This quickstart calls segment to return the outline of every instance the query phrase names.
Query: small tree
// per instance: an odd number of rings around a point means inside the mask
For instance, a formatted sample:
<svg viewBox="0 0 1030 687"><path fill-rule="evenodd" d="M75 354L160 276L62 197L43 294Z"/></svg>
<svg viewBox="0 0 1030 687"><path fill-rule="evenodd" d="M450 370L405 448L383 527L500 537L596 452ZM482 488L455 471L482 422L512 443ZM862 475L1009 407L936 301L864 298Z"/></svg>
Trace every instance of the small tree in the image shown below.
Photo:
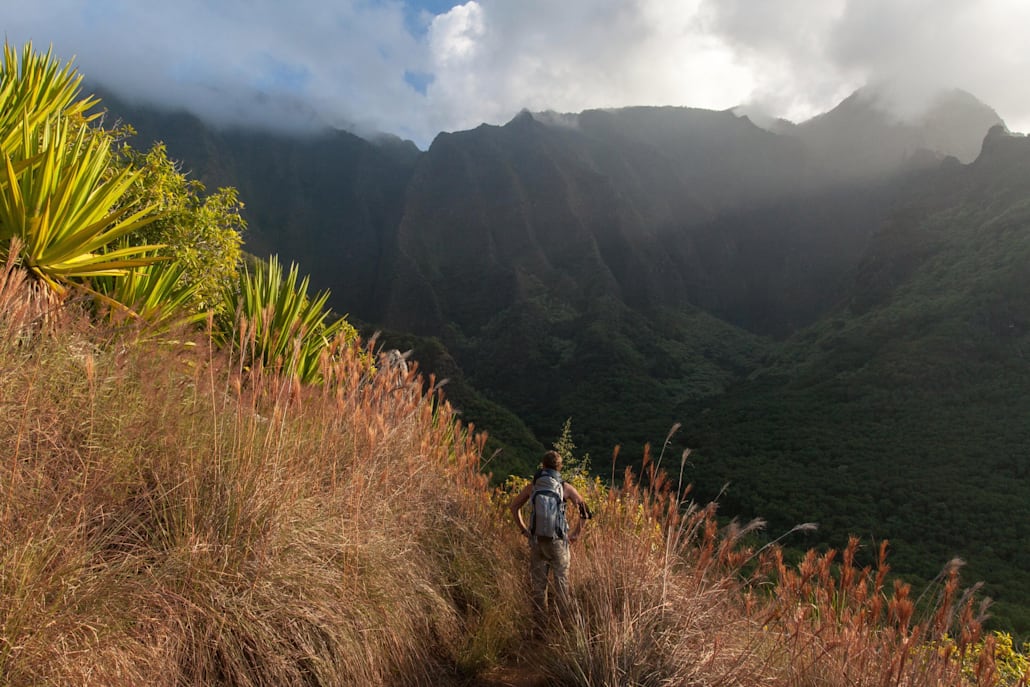
<svg viewBox="0 0 1030 687"><path fill-rule="evenodd" d="M213 194L205 195L205 186L200 181L188 178L168 156L165 144L157 143L146 153L135 150L127 144L122 146L119 164L139 169L141 173L128 193L127 201L156 205L161 211L160 218L132 237L134 243L155 243L165 245L161 253L170 257L181 266L181 287L189 289L190 297L184 304L191 312L198 313L223 307L225 303L221 296L224 288L237 282L242 256L242 235L247 225L242 216L243 205L235 188L221 188Z"/></svg>
<svg viewBox="0 0 1030 687"><path fill-rule="evenodd" d="M589 454L584 454L578 458L575 454L576 446L572 438L571 417L565 421L560 436L551 447L563 457L563 473L567 479L571 480L578 476L589 478L590 470L590 463Z"/></svg>

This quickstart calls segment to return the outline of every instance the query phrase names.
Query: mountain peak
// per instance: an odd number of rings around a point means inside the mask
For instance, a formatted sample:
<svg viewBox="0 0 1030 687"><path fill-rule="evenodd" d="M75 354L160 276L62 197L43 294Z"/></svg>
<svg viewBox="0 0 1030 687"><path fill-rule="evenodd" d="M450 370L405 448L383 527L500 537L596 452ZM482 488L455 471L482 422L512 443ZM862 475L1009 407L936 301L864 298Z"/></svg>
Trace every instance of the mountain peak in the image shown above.
<svg viewBox="0 0 1030 687"><path fill-rule="evenodd" d="M905 101L897 88L880 85L865 87L854 92L832 110L800 124L796 129L797 135L820 157L832 180L871 178L903 169L926 168L951 155L964 163L970 163L979 155L984 136L992 126L1005 124L995 111L967 92L958 89L942 90L918 101L911 99Z"/></svg>
<svg viewBox="0 0 1030 687"><path fill-rule="evenodd" d="M509 125L535 121L534 115L527 108L523 108L510 120Z"/></svg>
<svg viewBox="0 0 1030 687"><path fill-rule="evenodd" d="M894 125L922 126L949 113L960 113L965 116L1003 123L996 111L965 90L958 88L947 88L921 92L905 90L896 84L883 83L864 86L856 90L833 109L808 121L804 125L821 120L851 117L878 120Z"/></svg>

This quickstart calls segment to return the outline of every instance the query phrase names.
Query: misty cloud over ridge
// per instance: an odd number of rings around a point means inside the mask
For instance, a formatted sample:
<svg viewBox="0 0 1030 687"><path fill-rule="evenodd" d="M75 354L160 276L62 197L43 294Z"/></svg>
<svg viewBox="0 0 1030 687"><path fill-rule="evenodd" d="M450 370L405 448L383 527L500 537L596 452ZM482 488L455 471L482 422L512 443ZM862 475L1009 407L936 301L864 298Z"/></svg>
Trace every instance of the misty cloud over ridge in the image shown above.
<svg viewBox="0 0 1030 687"><path fill-rule="evenodd" d="M51 0L10 5L1 12L7 40L17 45L31 39L39 49L51 44L62 59L74 57L82 73L120 96L143 102L185 108L212 122L294 129L327 126L395 133L425 146L436 133L507 121L522 108L572 112L590 108L648 104L723 109L746 103L797 122L829 109L866 82L880 84L888 106L902 116L914 116L938 88L960 87L996 109L1013 130L1026 130L1030 124L1030 94L1021 88L1022 77L1030 72L1030 54L1022 49L1023 29L1030 24L1030 6L1019 0L983 0L974 4L957 0L600 0L476 0L433 12L410 2L375 0L181 0L175 4L132 0Z"/></svg>
<svg viewBox="0 0 1030 687"><path fill-rule="evenodd" d="M741 0L704 0L702 11L713 33L720 35L745 64L752 66L759 84L751 98L771 113L796 119L811 115L811 106L820 101L822 110L863 85L873 85L884 99L884 105L903 118L917 117L941 89L961 88L996 109L1013 128L1024 131L1030 124L1030 97L1020 91L1021 76L1030 70L1030 54L1019 46L1030 22L1030 6L1019 0L994 0L972 3L955 0L827 0L815 4L802 0L766 0L760 4Z"/></svg>

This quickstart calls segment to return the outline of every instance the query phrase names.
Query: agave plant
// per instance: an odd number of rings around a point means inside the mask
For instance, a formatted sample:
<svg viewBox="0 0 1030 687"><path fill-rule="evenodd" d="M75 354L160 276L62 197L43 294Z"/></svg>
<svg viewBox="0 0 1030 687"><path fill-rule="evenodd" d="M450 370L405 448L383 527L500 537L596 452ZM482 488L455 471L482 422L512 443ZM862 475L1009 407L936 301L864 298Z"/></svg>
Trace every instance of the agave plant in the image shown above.
<svg viewBox="0 0 1030 687"><path fill-rule="evenodd" d="M47 120L35 132L25 128L13 155L3 150L0 171L0 250L5 250L14 235L22 240L21 265L54 294L63 295L68 285L77 280L100 276L124 276L127 269L146 265L162 259L153 254L161 246L143 245L109 248L116 240L154 221L158 215L154 206L118 206L138 172L127 168L110 175L110 138L83 126L72 126L64 116Z"/></svg>
<svg viewBox="0 0 1030 687"><path fill-rule="evenodd" d="M343 317L328 323L329 311L325 309L329 291L320 292L312 298L308 297L309 277L300 278L298 266L293 262L286 274L275 255L253 269L246 268L242 271L237 289L226 290L225 297L229 303L238 302L238 307L223 308L216 320L215 335L216 339L241 351L247 363L261 362L295 375L302 383L322 382L321 357L341 334L350 338L354 330Z"/></svg>
<svg viewBox="0 0 1030 687"><path fill-rule="evenodd" d="M127 270L157 261L154 245L111 247L119 238L139 229L158 217L155 205L125 203L126 194L139 172L126 167L114 172L111 150L112 137L108 132L88 126L88 112L98 101L93 98L78 99L80 77L69 64L61 66L49 52L41 56L26 44L20 63L13 49L5 44L0 86L0 258L9 254L14 236L20 240L17 261L50 295L62 296L70 283L100 276L125 276Z"/></svg>
<svg viewBox="0 0 1030 687"><path fill-rule="evenodd" d="M11 154L21 137L27 132L34 132L46 121L57 114L85 122L96 118L99 114L86 114L100 102L95 97L78 98L82 78L69 62L62 66L52 55L52 49L42 56L34 51L31 42L24 45L20 62L14 48L5 42L3 52L3 64L0 70L0 150Z"/></svg>
<svg viewBox="0 0 1030 687"><path fill-rule="evenodd" d="M149 335L158 335L179 327L200 322L207 318L208 313L196 311L192 306L198 286L185 278L186 266L176 261L165 261L129 270L123 277L100 277L95 283L97 298L109 306L110 317L116 318L122 314L146 324Z"/></svg>

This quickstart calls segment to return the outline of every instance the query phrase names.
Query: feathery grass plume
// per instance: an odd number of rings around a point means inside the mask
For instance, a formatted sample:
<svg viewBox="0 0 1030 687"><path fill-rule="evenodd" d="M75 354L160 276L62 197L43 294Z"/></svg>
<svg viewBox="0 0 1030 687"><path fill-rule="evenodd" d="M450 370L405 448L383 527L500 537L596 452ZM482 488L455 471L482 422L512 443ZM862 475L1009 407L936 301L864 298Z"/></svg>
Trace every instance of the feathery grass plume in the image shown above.
<svg viewBox="0 0 1030 687"><path fill-rule="evenodd" d="M10 248L6 253L0 252L0 259L4 260L0 266L0 347L15 346L21 344L26 336L32 333L46 320L49 305L28 280L26 272L19 267L18 259L21 240L14 236L9 244Z"/></svg>
<svg viewBox="0 0 1030 687"><path fill-rule="evenodd" d="M628 469L619 488L608 489L586 534L573 548L572 580L576 602L573 614L552 614L544 641L525 650L542 661L542 679L561 685L811 685L954 685L991 684L992 647L978 651L974 668L968 659L981 633L982 614L974 608L975 587L959 595L958 566L949 565L933 593L918 607L904 583L889 584L885 544L880 548L877 567L859 569L854 565L860 542L853 538L842 553L810 551L795 569L787 565L777 543L790 533L812 529L813 523L803 524L757 550L750 547L748 534L765 525L760 519L742 526L733 521L721 526L713 503L703 507L685 500L686 490L654 468L646 448L641 465L648 477L640 484Z"/></svg>
<svg viewBox="0 0 1030 687"><path fill-rule="evenodd" d="M759 615L768 641L769 658L778 669L800 682L831 681L841 684L898 685L987 684L977 681L970 684L962 674L962 658L981 634L983 615L974 610L975 588L959 596L958 566L949 565L943 574L943 585L934 602L921 611L911 597L911 587L899 580L887 586L886 541L880 545L875 571L870 565L860 570L853 566L860 540L851 538L838 566L834 549L821 554L811 550L795 570L787 567L777 549L771 558L776 572L776 595Z"/></svg>

